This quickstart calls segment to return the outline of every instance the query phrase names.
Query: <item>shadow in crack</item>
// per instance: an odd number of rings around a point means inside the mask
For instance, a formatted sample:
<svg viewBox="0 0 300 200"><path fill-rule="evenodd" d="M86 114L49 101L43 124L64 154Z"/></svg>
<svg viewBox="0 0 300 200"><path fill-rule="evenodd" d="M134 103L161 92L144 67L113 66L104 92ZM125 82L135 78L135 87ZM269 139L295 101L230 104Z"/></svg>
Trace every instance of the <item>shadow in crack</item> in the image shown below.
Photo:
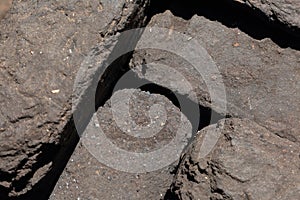
<svg viewBox="0 0 300 200"><path fill-rule="evenodd" d="M185 1L179 0L171 0L163 1L153 0L151 3L151 7L148 14L150 19L154 15L169 10L176 16L187 20L191 19L194 15L203 16L213 21L217 21L230 28L238 28L253 38L259 40L266 38L270 38L274 42L283 48L289 47L300 51L300 29L292 30L278 23L270 21L261 11L252 9L245 5L237 2L225 0L227 1L212 0L208 1L190 0Z"/></svg>
<svg viewBox="0 0 300 200"><path fill-rule="evenodd" d="M159 94L168 98L175 106L179 108L184 115L188 118L192 125L192 134L195 135L198 131L211 124L215 124L221 119L227 117L216 112L209 107L205 107L189 99L187 95L183 95L179 93L157 84L149 81L145 79L139 78L133 71L129 70L126 74L126 77L122 83L115 86L113 93L120 90L127 89L135 89L139 88L143 91L148 92L154 94ZM102 101L96 108L97 110L101 106L103 106L105 102ZM100 84L98 87L99 88ZM102 89L97 89L100 90Z"/></svg>
<svg viewBox="0 0 300 200"><path fill-rule="evenodd" d="M32 172L25 176L21 179L13 183L12 187L18 192L24 189L30 182L37 170L51 163L51 167L48 172L41 172L46 174L30 191L23 195L16 197L10 197L9 199L13 200L17 200L48 199L51 194L60 175L66 166L79 140L79 136L76 130L73 119L71 119L64 128L63 132L60 134L62 135L60 144L58 145L53 143L41 145L38 153L37 162L32 167ZM8 195L9 194L5 194L2 199L7 199Z"/></svg>
<svg viewBox="0 0 300 200"><path fill-rule="evenodd" d="M173 193L172 192L170 189L168 189L164 197L164 200L179 200L179 198Z"/></svg>
<svg viewBox="0 0 300 200"><path fill-rule="evenodd" d="M227 1L221 1L215 0L207 1L189 0L185 1L177 0L168 0L164 1L152 0L148 14L148 22L153 15L169 10L176 16L188 20L195 15L203 16L213 21L217 21L230 28L237 28L254 38L260 40L265 38L269 38L282 47L289 47L295 49L300 50L300 37L290 33L284 28L268 21L266 17L258 11L255 11L241 4ZM63 141L60 146L50 145L42 148L42 154L45 159L39 164L43 165L53 161L53 167L48 174L26 196L22 196L17 199L47 199L55 185L55 184L66 165L79 140L79 136L74 125L73 120L70 120L61 136ZM221 119L226 117L219 114L209 108L200 105L192 101L185 96L153 83L149 82L138 88L144 91L165 96L186 115L193 125L193 133ZM119 78L128 71L128 65L132 52L118 59L109 67L102 80L102 86L99 82L97 93L95 97L96 105L96 110L106 102L111 97L113 89ZM180 106L179 102L183 102L191 107L198 106L200 111L200 119L194 119L194 110L183 110ZM128 44L128 40L125 40L118 43L120 44L113 49L117 51L118 48ZM22 185L15 185L20 190L28 183L27 178ZM123 89L128 88L135 88L134 85L123 85ZM86 116L84 126L88 122L90 118ZM134 76L137 82L142 80ZM210 116L215 116L212 120ZM41 167L36 165L36 169ZM134 46L136 41L131 44Z"/></svg>
<svg viewBox="0 0 300 200"><path fill-rule="evenodd" d="M175 106L179 108L184 115L188 118L192 125L193 129L193 135L197 133L198 131L211 124L216 124L219 120L224 118L224 116L207 107L205 107L197 103L196 103L188 98L187 95L183 95L172 91L167 88L161 86L154 83L149 83L139 88L143 91L146 91L155 94L159 94L164 96L168 98ZM194 118L199 115L199 118ZM181 108L183 107L181 105L185 106L185 108ZM193 108L197 108L198 106L199 110ZM195 113L199 111L201 112L199 113Z"/></svg>

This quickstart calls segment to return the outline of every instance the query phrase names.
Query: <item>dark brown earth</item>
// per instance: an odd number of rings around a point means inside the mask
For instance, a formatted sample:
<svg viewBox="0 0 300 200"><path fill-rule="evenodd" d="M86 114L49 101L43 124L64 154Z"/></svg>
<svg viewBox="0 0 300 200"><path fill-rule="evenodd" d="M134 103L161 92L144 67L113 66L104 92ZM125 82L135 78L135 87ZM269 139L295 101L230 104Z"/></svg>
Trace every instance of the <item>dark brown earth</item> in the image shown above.
<svg viewBox="0 0 300 200"><path fill-rule="evenodd" d="M278 22L284 26L288 27L289 28L296 33L299 34L300 22L300 2L297 0L233 0L244 4L250 7L254 10L258 10L271 21L276 22Z"/></svg>
<svg viewBox="0 0 300 200"><path fill-rule="evenodd" d="M300 195L299 185L300 181L299 170L299 145L295 143L280 138L273 134L265 128L249 120L232 118L234 119L222 120L217 124L206 128L199 132L197 137L184 155L174 181L171 187L171 195L166 199L262 199L266 200L270 199L297 199ZM216 146L211 153L204 158L201 146L205 144L204 139L207 134L219 134L221 135Z"/></svg>
<svg viewBox="0 0 300 200"><path fill-rule="evenodd" d="M297 0L255 1L215 1L209 2L187 1L124 0L120 1L103 0L21 1L0 0L0 193L0 199L49 199L85 199L296 199L300 196L299 137L300 121L300 39L299 4ZM193 116L181 109L187 122L193 124L193 130L199 131L192 143L177 161L156 171L145 173L127 173L111 168L98 161L84 146L84 137L78 142L96 110L100 124L109 138L118 146L130 152L145 152L165 146L173 135L179 120L176 116L181 113L174 94L181 96L190 104L200 108L201 118L199 124L195 124ZM187 41L174 42L174 46L196 40L204 47L215 63L224 82L226 96L227 110L220 109L219 104L213 104L205 82L189 62L169 52L148 49L127 54L108 67L98 86L95 98L88 95L99 80L98 75L104 61L112 61L114 53L123 48L135 47L143 33L122 38L119 33L125 30L146 25L150 28L162 27L167 29L166 41L177 31L186 35ZM114 84L128 69L132 69L132 79L151 81L151 85L142 89L149 92L136 91L131 103L133 119L142 125L148 125L147 107L158 100L166 103L166 109L172 113L167 124L162 124L164 129L156 139L140 140L130 137L116 125L111 113L109 101ZM192 85L197 98L192 98L177 87L182 85L170 77L171 72L161 73L147 65L154 61L165 64L180 72ZM199 158L203 137L207 132L221 134L215 147L208 156ZM74 86L75 76L82 75L82 82ZM96 107L80 110L95 100ZM215 117L208 128L211 112Z"/></svg>
<svg viewBox="0 0 300 200"><path fill-rule="evenodd" d="M299 195L299 182L300 178L299 163L299 139L300 118L299 83L300 77L299 70L300 56L299 51L289 48L284 49L280 47L270 39L257 40L236 28L228 28L221 23L208 20L201 16L194 16L188 21L174 15L167 10L165 13L154 16L149 24L153 30L157 27L162 27L190 35L190 39L197 39L206 49L217 65L225 85L227 100L227 115L249 120L230 119L226 121L224 127L216 129L212 128L211 133L220 131L222 135L211 154L204 158L199 158L200 151L206 129L199 133L193 144L184 155L171 188L165 198L170 199L296 199ZM162 63L170 66L181 73L194 86L193 91L199 99L190 99L203 106L207 106L219 111L218 105L212 105L207 86L201 76L206 73L199 74L192 65L175 54L166 51L148 50L136 51L130 63L132 69L139 78L148 80L154 83L168 88L182 95L187 95L176 85L172 84L171 78L161 79L171 74L173 70L167 70L163 73L156 68L146 64L157 63ZM164 39L170 38L170 32L166 32ZM182 46L190 41L181 41ZM218 126L225 122L219 121ZM213 80L210 84L214 84Z"/></svg>
<svg viewBox="0 0 300 200"><path fill-rule="evenodd" d="M145 173L135 173L121 172L115 169L106 166L98 161L86 148L84 142L78 144L76 149L58 182L52 194L50 199L135 199L163 199L166 191L172 182L174 170L179 162L176 162L159 170ZM130 112L133 120L140 125L148 126L149 130L154 129L154 124L159 122L151 121L149 117L144 111L148 112L150 107L155 104L163 104L168 116L166 121L166 125L159 123L158 125L164 128L156 136L150 138L137 140L125 134L114 121L111 109L111 102L109 101L101 108L97 112L100 127L111 141L117 146L131 152L150 152L163 146L171 139L181 121L179 109L172 104L167 98L161 95L142 92L137 90L131 98L130 105L132 109ZM128 131L133 131L135 127L128 127ZM116 93L125 92L129 90L121 90ZM118 165L123 165L121 159ZM156 120L159 119L155 117L152 119ZM186 118L186 122L189 123Z"/></svg>
<svg viewBox="0 0 300 200"><path fill-rule="evenodd" d="M0 94L1 98L0 119L0 161L0 199L16 197L23 199L36 195L40 198L45 198L53 184L62 163L68 161L68 155L78 140L78 136L71 119L71 98L75 76L85 56L92 48L96 44L103 40L102 35L106 32L112 32L124 28L128 17L134 18L139 16L143 9L139 9L136 13L137 6L134 1L127 3L123 1L83 1L14 1L12 7L0 24ZM45 188L39 188L44 184L50 185ZM127 7L127 13L121 11Z"/></svg>
<svg viewBox="0 0 300 200"><path fill-rule="evenodd" d="M236 28L228 28L221 23L209 20L204 17L195 15L188 21L174 15L167 10L165 13L154 16L148 26L156 27L172 28L176 31L187 34L192 38L198 40L200 44L207 50L220 71L226 89L227 105L227 114L244 118L249 118L270 130L279 136L290 140L299 143L300 139L299 131L300 127L300 108L299 93L300 87L299 83L300 77L299 70L300 56L300 52L291 48L282 48L268 38L257 40ZM141 78L148 79L157 84L165 86L178 93L185 94L178 90L176 85L170 85L170 80L160 78L166 76L171 73L167 71L162 75L150 67L146 68L142 68L142 63L147 63L158 62L168 65L182 73L188 82L192 83L193 89L197 97L197 102L201 105L211 107L216 110L219 109L217 104L213 107L206 84L201 76L206 74L199 74L193 66L170 52L153 50L145 50L134 53L131 63L131 67L136 74ZM169 33L166 33L164 38L167 39ZM214 84L213 80L210 84Z"/></svg>
<svg viewBox="0 0 300 200"><path fill-rule="evenodd" d="M0 3L0 20L5 17L6 14L9 10L12 4L12 0L1 0Z"/></svg>

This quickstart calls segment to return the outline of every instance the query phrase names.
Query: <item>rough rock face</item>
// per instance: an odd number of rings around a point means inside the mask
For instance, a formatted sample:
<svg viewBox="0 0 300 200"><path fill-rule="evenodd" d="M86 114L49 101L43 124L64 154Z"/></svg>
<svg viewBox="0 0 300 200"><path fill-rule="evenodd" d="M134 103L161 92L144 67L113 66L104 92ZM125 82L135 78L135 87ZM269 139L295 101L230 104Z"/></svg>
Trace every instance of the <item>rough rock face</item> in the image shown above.
<svg viewBox="0 0 300 200"><path fill-rule="evenodd" d="M39 182L47 175L49 179L43 182L49 186L43 189L49 190L57 174L59 166L63 164L62 156L66 157L67 148L72 148L72 143L76 143L76 133L71 118L71 98L75 76L85 56L95 44L102 40L101 32L114 32L127 27L131 19L143 18L142 11L147 1L125 1L98 1L94 0L50 1L26 1L14 1L12 8L0 22L0 138L0 199L16 197L33 199L29 191L36 189L35 193L40 199L49 192L38 189ZM2 12L2 0L1 2L1 16ZM21 195L30 195L26 197Z"/></svg>
<svg viewBox="0 0 300 200"><path fill-rule="evenodd" d="M252 33L248 30L247 34L236 28L230 28L223 25L222 21L218 22L209 20L201 16L193 16L189 21L173 15L174 12L167 12L154 16L148 25L155 34L155 27L162 27L167 28L163 42L170 39L176 31L188 35L185 40L179 40L179 49L196 39L201 46L205 48L217 66L222 78L226 90L227 114L233 117L246 118L249 119L230 119L223 121L200 132L196 140L183 157L176 176L166 199L298 199L300 174L299 167L299 130L300 126L299 75L300 54L295 48L281 48L279 44L267 38L260 40L249 37ZM168 50L146 49L135 52L130 63L131 68L140 79L144 79L168 88L182 95L190 95L177 86L177 82L172 79L173 70L179 72L194 87L190 91L196 93L197 99L189 97L192 101L219 111L218 105L213 105L208 91L208 87L202 77L207 75L206 71L197 72L190 62ZM199 153L204 133L214 134L216 125L221 132L221 136L215 148L207 157L199 158ZM171 67L164 71L160 70L158 63ZM233 19L232 23L240 23L245 19ZM194 49L190 49L190 55L194 55ZM215 87L215 82L211 81L209 85Z"/></svg>
<svg viewBox="0 0 300 200"><path fill-rule="evenodd" d="M188 149L183 156L169 194L166 199L262 199L266 200L277 199L298 199L300 195L300 170L299 145L290 141L281 138L273 134L268 130L249 120L243 119L227 119L221 121L216 125L209 126L198 133L198 135L192 144ZM215 147L206 157L202 157L200 149L204 142L203 138L208 134L220 134L220 137Z"/></svg>
<svg viewBox="0 0 300 200"><path fill-rule="evenodd" d="M161 166L164 168L152 172L142 173L135 173L123 172L113 168L109 167L98 161L87 149L85 145L85 138L90 136L87 134L82 136L83 142L80 142L70 160L58 182L51 196L52 200L75 199L105 199L162 199L166 191L172 182L173 176L172 172L178 163L178 160L170 165L166 166ZM128 126L125 119L121 124L117 124L112 112L111 100L107 101L104 106L98 109L97 114L99 125L109 139L118 147L130 152L139 152L144 153L153 151L162 147L168 143L174 136L179 124L181 124L181 111L176 107L165 97L161 95L131 89L131 90L126 89L115 92L114 97L118 94L130 94L129 92L134 91L130 98L129 104L131 120L135 121L138 126ZM153 105L163 105L167 115L166 121L161 122L158 112L155 112L156 116L150 116L148 112ZM144 139L131 137L129 134L135 131L139 130L139 126L146 127L150 131L148 137ZM160 127L161 131L153 132L157 130L156 124ZM117 165L122 165L124 161L119 160ZM91 121L92 126L96 126L97 122ZM122 98L116 97L118 101L125 101ZM190 123L184 116L183 120L187 123ZM170 155L161 155L161 159ZM130 168L135 168L134 163ZM129 162L131 158L126 158Z"/></svg>
<svg viewBox="0 0 300 200"><path fill-rule="evenodd" d="M300 137L299 133L300 125L300 98L299 100L300 87L299 83L300 77L299 69L300 57L300 51L289 48L284 49L279 46L268 38L260 40L253 39L245 33L236 28L229 28L223 25L219 22L211 21L201 16L194 16L189 20L185 20L179 17L174 16L171 12L167 11L165 13L154 16L148 26L154 31L156 26L166 28L162 42L171 38L170 34L178 32L191 36L184 41L180 41L178 48L188 44L195 40L207 51L218 68L222 78L226 92L227 112L230 116L245 117L250 119L265 127L275 134L294 142L300 142ZM148 49L135 52L130 64L132 69L140 78L145 79L168 88L182 95L189 95L186 93L182 92L176 83L170 76L171 70L160 71L156 68L151 66L151 63L158 63L166 65L173 69L178 71L193 87L192 92L195 92L197 99L191 99L201 105L209 107L218 111L218 105L213 106L211 100L207 85L202 77L207 75L206 71L197 72L195 66L190 65L189 60L185 60L172 52ZM214 77L212 76L209 83L211 87L215 87ZM190 54L197 53L197 49L190 53Z"/></svg>
<svg viewBox="0 0 300 200"><path fill-rule="evenodd" d="M183 60L178 56L166 51L136 51L129 65L140 79L147 79L159 85L164 85L170 76L168 71L161 73L147 65L153 61L169 65L182 74L192 85L198 99L191 98L194 104L213 109L224 115L249 119L245 120L232 119L218 124L225 128L219 144L209 157L205 158L206 163L192 172L184 164L180 165L176 181L170 190L179 198L188 198L192 195L220 199L258 198L258 193L266 198L297 199L299 193L299 151L300 108L299 37L299 4L297 0L283 1L239 1L260 11L271 20L282 23L297 35L291 36L259 23L251 17L244 17L243 10L239 12L239 7L231 14L221 6L209 3L210 10L187 3L187 7L183 6L182 1L172 1L180 4L165 9L153 8L159 1L151 1L153 10L145 15L151 0L124 0L120 1L104 0L64 0L60 1L0 0L0 199L47 199L53 187L79 139L73 120L72 97L78 97L76 106L85 106L96 98L84 99L85 95L98 78L98 63L112 59L111 53L128 46L135 45L135 40L131 41L128 35L119 42L120 31L145 25L147 17L158 12L165 12L153 17L148 27L159 26L167 29L165 41L177 31L190 36L176 44L186 44L195 39L206 49L220 72L226 92L227 111L219 111L218 105L213 104L205 83L187 60ZM70 192L79 196L86 191L90 191L85 198L105 194L107 198L119 194L114 185L122 183L123 193L119 197L132 195L137 198L161 198L145 190L139 195L137 191L125 192L140 183L160 195L169 182L171 169L165 168L158 172L146 175L139 180L133 180L135 176L119 173L100 165L79 145L74 155L75 164L68 163L72 172L69 176L67 167L55 191L65 199L70 194L60 190L63 181L75 177L75 186ZM115 62L101 82L102 86L96 99L97 104L107 98L116 78L126 70L130 59L128 55ZM115 130L109 135L122 147L132 151L150 147L147 143L139 144L131 140L128 146L122 146L124 137ZM84 80L77 86L82 89L73 94L73 87L76 74L82 65ZM102 181L102 186L110 184L110 193L99 191L86 182L91 180L95 187L97 180ZM109 131L111 117L104 106L103 122ZM89 121L96 110L92 109L83 114L81 120ZM183 96L189 96L175 87L178 81L173 82L168 88ZM197 142L199 137L184 158L198 151ZM102 170L114 177L112 181L106 181L106 174L99 174ZM83 179L83 185L77 185L76 179ZM143 116L135 115L137 120L141 119L148 121ZM169 139L169 135L162 139L163 145ZM125 184L120 177L134 184ZM85 188L78 193L76 186ZM212 86L216 77L210 76ZM189 188L194 185L202 190ZM190 156L196 163L198 158ZM291 160L292 165L287 164L286 160ZM235 156L244 162L239 163ZM90 167L89 161L96 165ZM69 190L67 183L64 190ZM94 179L95 173L99 179Z"/></svg>
<svg viewBox="0 0 300 200"><path fill-rule="evenodd" d="M12 0L0 0L0 20L5 17L6 14L10 8L12 4Z"/></svg>
<svg viewBox="0 0 300 200"><path fill-rule="evenodd" d="M264 15L268 17L268 19L272 21L279 22L291 29L297 30L299 34L300 26L300 2L297 0L233 0L244 4L248 5L249 6L255 10L257 9L261 11Z"/></svg>

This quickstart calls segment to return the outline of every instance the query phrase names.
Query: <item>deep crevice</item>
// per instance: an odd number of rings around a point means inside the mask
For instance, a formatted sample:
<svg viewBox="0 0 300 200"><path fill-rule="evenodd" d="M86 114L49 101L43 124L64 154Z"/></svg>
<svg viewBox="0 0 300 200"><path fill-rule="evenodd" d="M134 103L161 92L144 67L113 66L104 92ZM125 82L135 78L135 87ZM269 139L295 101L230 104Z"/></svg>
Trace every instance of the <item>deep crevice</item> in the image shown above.
<svg viewBox="0 0 300 200"><path fill-rule="evenodd" d="M164 200L179 200L178 196L175 195L174 192L171 191L171 189L168 189L164 197Z"/></svg>
<svg viewBox="0 0 300 200"><path fill-rule="evenodd" d="M50 144L43 144L37 151L38 156L37 156L36 160L39 160L39 162L34 163L31 168L31 172L22 177L18 180L17 181L12 183L12 187L16 192L20 192L21 191L29 184L28 180L30 180L38 169L51 162L51 155L52 155L58 151L58 145L52 144L48 143ZM24 161L24 166L29 160L27 159L25 160Z"/></svg>
<svg viewBox="0 0 300 200"><path fill-rule="evenodd" d="M115 91L111 91L110 95L106 98L96 104L97 105L95 109L98 110L99 107L103 106L106 101L112 96L114 92L125 89L137 89L154 94L159 94L168 98L174 105L180 109L182 113L186 116L191 123L193 128L191 133L194 135L200 130L209 125L217 123L219 120L227 117L216 112L209 107L205 107L189 99L187 95L183 95L175 91L173 91L167 88L157 84L149 81L145 79L140 78L132 71L128 68L122 68L126 74L125 80L128 81L122 81L121 84L115 85L118 83L116 82L111 85ZM97 91L102 91L103 89L102 83L99 83ZM98 100L99 96L96 95L96 101ZM197 112L200 111L200 113Z"/></svg>
<svg viewBox="0 0 300 200"><path fill-rule="evenodd" d="M147 13L148 23L153 15L169 10L176 16L180 17L187 20L196 15L203 16L211 20L218 21L230 28L238 28L252 37L259 40L266 38L270 38L281 47L288 47L300 50L300 41L299 37L292 35L269 21L257 10L255 15L252 9L237 3L228 3L226 0L221 2L216 0L208 1L203 1L191 0L185 1L175 0L164 1L152 0ZM25 195L9 199L48 199L54 187L74 150L79 140L79 138L72 118L65 128L62 134L65 141L59 146L43 146L42 155L44 158L35 165L34 169L41 167L51 161L53 162L52 170L29 192ZM107 87L101 91L101 87L97 90L96 99L96 108L100 107L109 99L112 94L112 89L116 82L128 69L127 67L123 68L124 63L128 63L131 57L132 53L130 53L119 60L116 60L106 73L107 78L103 81L112 80L105 82ZM163 87L157 85L152 83L147 84L139 89L153 93L160 94L166 96L176 106L180 108L179 101L189 101L190 104L196 104L184 96L173 92ZM184 113L190 120L193 124L193 131L199 130L210 124L210 117L214 111L210 109L197 104L200 108L202 118L198 124L193 122L188 112ZM176 197L169 191L165 194L165 199L176 199ZM226 117L215 113L218 117L212 123ZM27 182L25 182L20 185L13 185L16 187L23 188ZM179 96L181 100L175 100ZM116 71L118 74L111 74ZM214 191L218 193L223 191ZM32 172L28 177L33 175ZM111 79L112 75L115 78Z"/></svg>
<svg viewBox="0 0 300 200"><path fill-rule="evenodd" d="M41 153L38 157L38 162L32 166L33 171L20 180L12 184L16 189L16 190L20 191L25 188L25 187L33 176L36 171L48 163L52 162L51 169L47 173L39 182L39 183L34 185L31 190L23 195L20 195L16 197L8 197L8 193L4 194L2 199L19 200L45 199L49 199L50 196L60 176L72 154L79 140L79 136L77 133L74 122L72 118L67 124L61 134L61 142L59 145L53 144L43 144L40 149Z"/></svg>
<svg viewBox="0 0 300 200"><path fill-rule="evenodd" d="M267 38L269 38L278 45L283 48L289 47L300 51L300 29L292 30L282 25L282 24L271 21L259 10L255 9L255 10L243 4L234 1L226 0L222 1L216 0L205 1L193 0L188 0L184 1L180 0L165 0L167 1L151 0L151 7L148 13L149 18L157 14L162 13L167 10L171 11L173 15L187 20L191 19L194 15L203 16L208 19L213 21L217 21L230 28L237 28L255 39L260 40Z"/></svg>

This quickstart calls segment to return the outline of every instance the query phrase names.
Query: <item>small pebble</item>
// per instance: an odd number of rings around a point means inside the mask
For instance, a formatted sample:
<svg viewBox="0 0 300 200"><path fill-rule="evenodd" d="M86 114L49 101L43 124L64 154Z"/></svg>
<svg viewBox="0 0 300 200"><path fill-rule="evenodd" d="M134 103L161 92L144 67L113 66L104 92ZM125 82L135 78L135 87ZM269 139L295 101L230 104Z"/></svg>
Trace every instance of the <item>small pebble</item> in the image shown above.
<svg viewBox="0 0 300 200"><path fill-rule="evenodd" d="M54 94L57 94L61 91L58 89L50 91Z"/></svg>

